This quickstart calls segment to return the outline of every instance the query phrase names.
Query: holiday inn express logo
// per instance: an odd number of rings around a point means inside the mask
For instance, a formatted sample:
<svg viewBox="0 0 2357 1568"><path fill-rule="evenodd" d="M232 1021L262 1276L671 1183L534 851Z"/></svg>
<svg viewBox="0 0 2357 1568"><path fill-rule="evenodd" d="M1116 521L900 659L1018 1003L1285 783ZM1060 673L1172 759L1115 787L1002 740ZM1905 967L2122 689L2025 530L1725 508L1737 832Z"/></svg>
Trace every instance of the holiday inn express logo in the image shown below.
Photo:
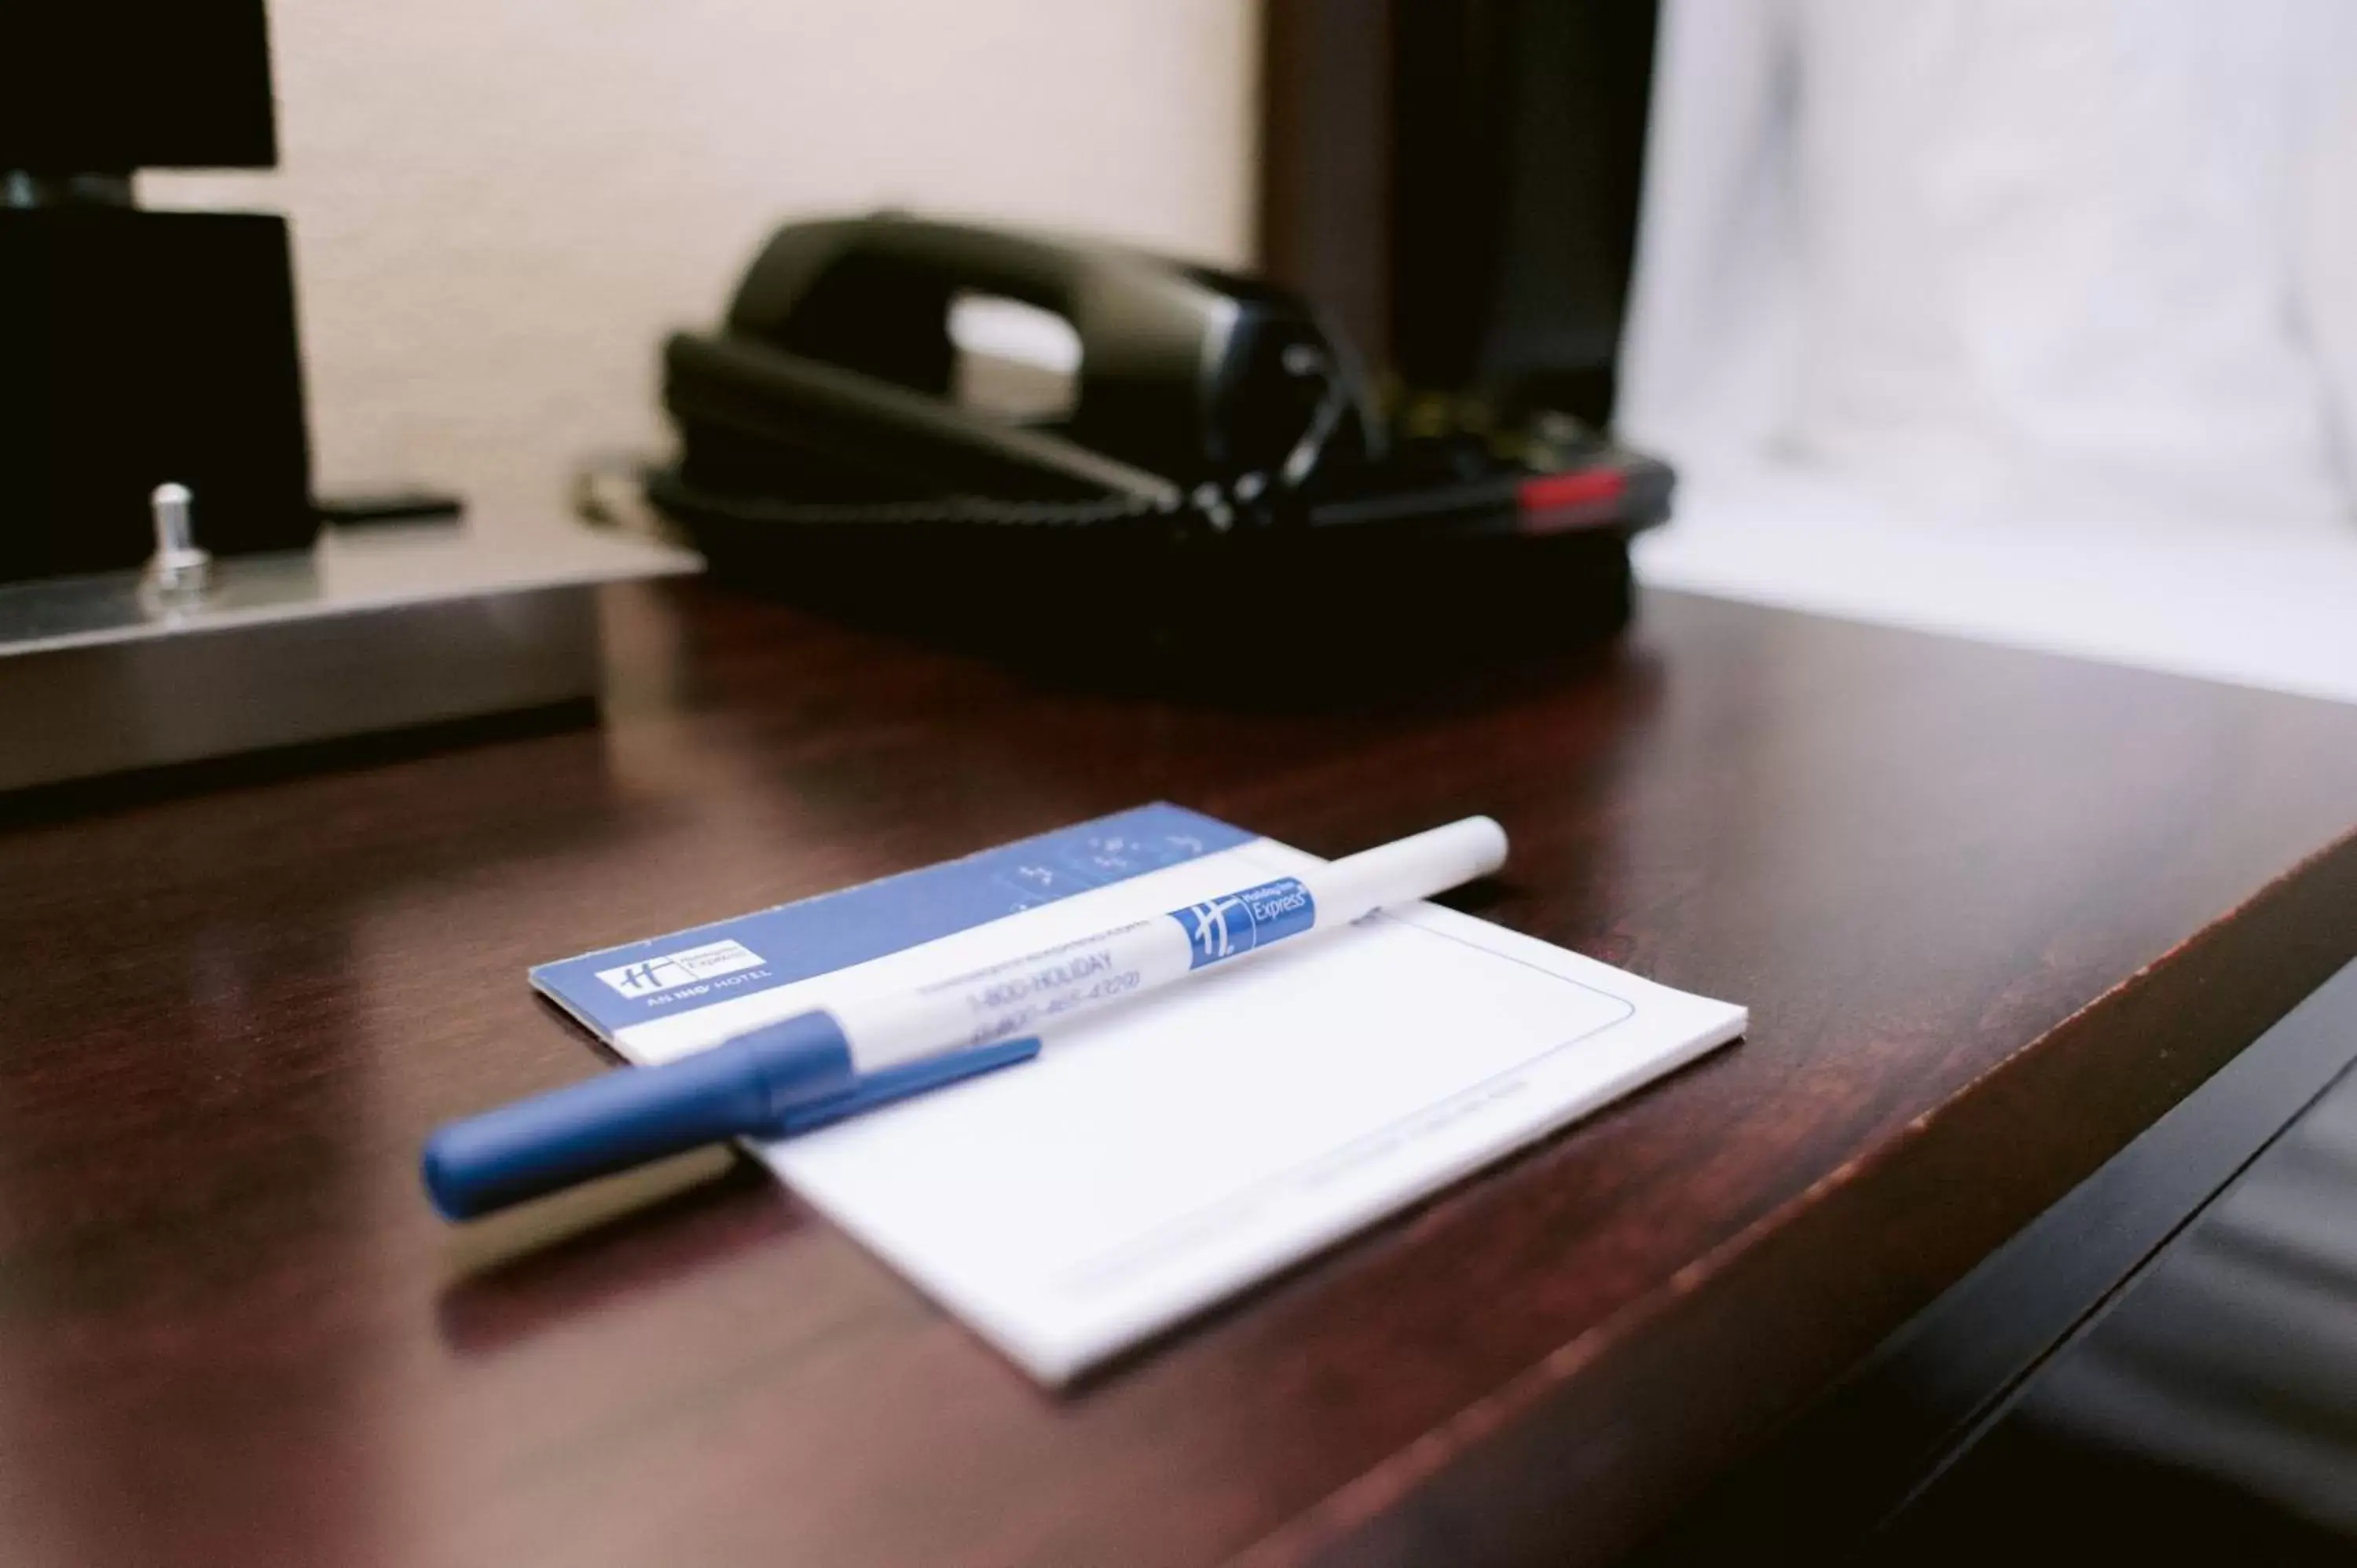
<svg viewBox="0 0 2357 1568"><path fill-rule="evenodd" d="M596 977L626 998L643 998L694 983L755 967L766 961L732 939L722 940L597 972Z"/></svg>

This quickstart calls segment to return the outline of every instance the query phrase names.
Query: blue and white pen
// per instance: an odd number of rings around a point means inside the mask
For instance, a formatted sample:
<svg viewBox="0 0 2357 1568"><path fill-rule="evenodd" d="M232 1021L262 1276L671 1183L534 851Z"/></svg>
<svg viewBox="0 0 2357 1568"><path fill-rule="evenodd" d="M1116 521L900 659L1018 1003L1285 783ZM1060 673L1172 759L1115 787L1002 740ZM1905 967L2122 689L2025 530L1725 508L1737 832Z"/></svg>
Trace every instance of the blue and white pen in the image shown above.
<svg viewBox="0 0 2357 1568"><path fill-rule="evenodd" d="M730 1137L773 1135L1036 1055L1038 1029L1308 934L1340 929L1383 908L1419 900L1495 871L1505 860L1506 835L1492 819L1474 816L1292 875L1271 879L1175 910L1151 912L1084 937L900 992L853 998L755 1030L672 1063L610 1073L441 1127L426 1141L422 1164L427 1191L445 1216L462 1219L599 1176Z"/></svg>

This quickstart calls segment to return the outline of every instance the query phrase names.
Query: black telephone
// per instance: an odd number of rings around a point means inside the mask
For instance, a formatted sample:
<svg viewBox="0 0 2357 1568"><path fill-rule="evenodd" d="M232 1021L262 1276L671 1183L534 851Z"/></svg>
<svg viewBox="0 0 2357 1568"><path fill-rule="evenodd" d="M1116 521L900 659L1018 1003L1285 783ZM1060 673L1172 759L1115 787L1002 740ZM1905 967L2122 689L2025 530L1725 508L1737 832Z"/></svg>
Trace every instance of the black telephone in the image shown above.
<svg viewBox="0 0 2357 1568"><path fill-rule="evenodd" d="M664 347L664 402L682 435L678 463L648 477L650 499L686 525L718 571L918 631L1185 682L1208 646L1266 636L1287 681L1429 667L1440 650L1559 644L1618 628L1628 613L1626 537L1667 515L1667 468L1542 413L1511 422L1455 418L1431 398L1396 432L1385 422L1351 355L1293 295L1266 283L1118 247L882 215L789 224L773 236L746 275L718 334L674 334ZM1079 349L1067 396L1039 418L1006 418L960 401L952 319L963 300L1012 301L1066 322Z"/></svg>

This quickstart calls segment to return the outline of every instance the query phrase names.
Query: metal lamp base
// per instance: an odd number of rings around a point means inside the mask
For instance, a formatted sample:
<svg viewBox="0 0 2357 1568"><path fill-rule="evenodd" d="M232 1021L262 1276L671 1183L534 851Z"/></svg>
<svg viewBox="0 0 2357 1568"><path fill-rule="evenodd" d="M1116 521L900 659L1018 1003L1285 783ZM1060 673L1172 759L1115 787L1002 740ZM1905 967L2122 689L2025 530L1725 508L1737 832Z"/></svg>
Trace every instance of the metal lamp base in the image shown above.
<svg viewBox="0 0 2357 1568"><path fill-rule="evenodd" d="M645 540L568 524L490 539L462 526L431 524L327 532L310 552L215 559L196 588L131 572L0 585L0 790L595 698L602 666L594 591L602 583L693 573L702 564L693 553Z"/></svg>

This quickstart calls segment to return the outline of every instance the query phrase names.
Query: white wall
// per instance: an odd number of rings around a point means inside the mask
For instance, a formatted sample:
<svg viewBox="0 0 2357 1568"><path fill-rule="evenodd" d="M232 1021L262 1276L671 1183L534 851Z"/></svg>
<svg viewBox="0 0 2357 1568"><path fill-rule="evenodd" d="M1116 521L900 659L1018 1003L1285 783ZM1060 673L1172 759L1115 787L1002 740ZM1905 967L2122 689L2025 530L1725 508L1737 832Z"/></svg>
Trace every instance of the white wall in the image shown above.
<svg viewBox="0 0 2357 1568"><path fill-rule="evenodd" d="M2335 0L1665 0L1636 296L1622 359L1621 432L1667 453L1682 468L1676 518L1636 550L1647 583L2357 702L2357 4Z"/></svg>
<svg viewBox="0 0 2357 1568"><path fill-rule="evenodd" d="M1672 0L1665 5L1638 276L1622 368L1621 428L1687 465L1803 464L1918 514L2016 522L2033 516L2347 532L2357 513L2357 5L2331 0Z"/></svg>
<svg viewBox="0 0 2357 1568"><path fill-rule="evenodd" d="M145 175L140 197L151 206L266 206L292 218L317 476L323 487L406 478L457 486L486 527L544 519L568 465L587 452L659 445L652 358L663 329L713 320L758 242L779 218L885 204L1105 232L1218 261L1243 260L1249 237L1256 30L1253 0L420 0L374 6L343 0L272 0L282 168L269 175Z"/></svg>

